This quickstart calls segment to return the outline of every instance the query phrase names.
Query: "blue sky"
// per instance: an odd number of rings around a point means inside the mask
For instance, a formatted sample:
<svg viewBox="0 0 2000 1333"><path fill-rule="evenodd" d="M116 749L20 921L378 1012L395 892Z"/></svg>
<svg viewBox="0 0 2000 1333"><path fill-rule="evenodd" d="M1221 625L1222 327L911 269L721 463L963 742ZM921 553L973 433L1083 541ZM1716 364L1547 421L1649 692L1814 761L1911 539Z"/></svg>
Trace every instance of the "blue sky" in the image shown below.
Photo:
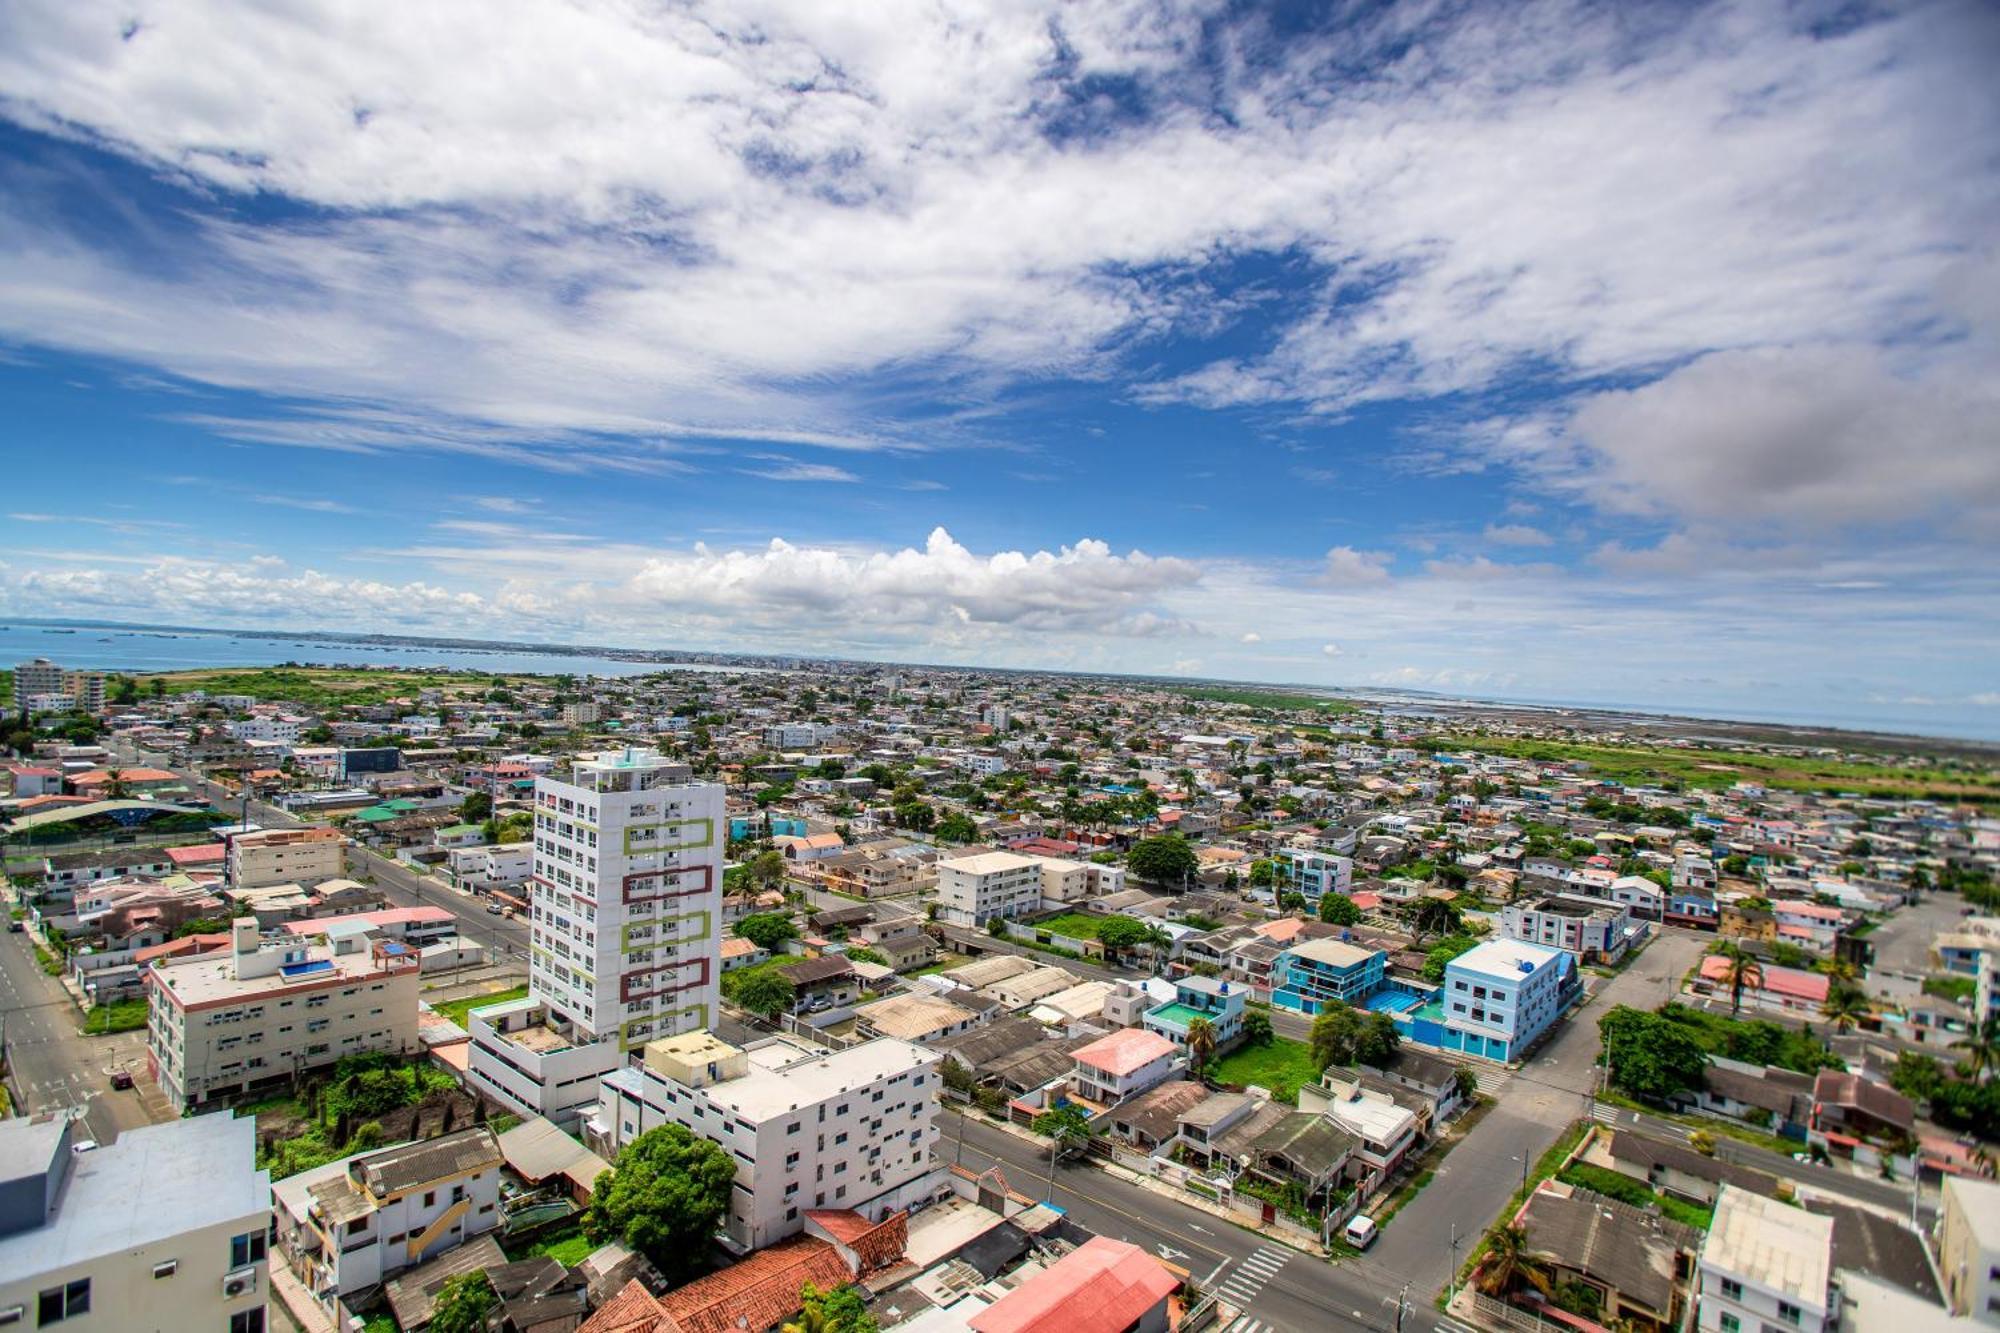
<svg viewBox="0 0 2000 1333"><path fill-rule="evenodd" d="M1378 685L2000 734L1996 350L2000 19L1985 5L1183 4L777 6L442 3L358 22L332 1L252 14L213 0L139 6L31 0L0 12L0 612L422 632Z"/></svg>

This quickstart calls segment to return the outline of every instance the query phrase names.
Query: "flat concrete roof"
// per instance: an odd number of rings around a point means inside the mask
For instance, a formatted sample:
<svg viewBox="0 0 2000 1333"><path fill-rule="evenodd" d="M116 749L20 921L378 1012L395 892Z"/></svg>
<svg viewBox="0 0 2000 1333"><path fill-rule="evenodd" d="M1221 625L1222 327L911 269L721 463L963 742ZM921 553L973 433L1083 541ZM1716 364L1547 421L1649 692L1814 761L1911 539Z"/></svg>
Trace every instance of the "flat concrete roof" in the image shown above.
<svg viewBox="0 0 2000 1333"><path fill-rule="evenodd" d="M172 1236L268 1212L271 1196L268 1172L255 1170L255 1121L249 1117L235 1117L225 1112L172 1121L124 1132L114 1143L77 1156L50 1223L0 1240L0 1272L28 1276L140 1248Z"/></svg>
<svg viewBox="0 0 2000 1333"><path fill-rule="evenodd" d="M1700 1255L1702 1264L1796 1299L1824 1311L1832 1261L1834 1219L1724 1184L1717 1199L1713 1224Z"/></svg>

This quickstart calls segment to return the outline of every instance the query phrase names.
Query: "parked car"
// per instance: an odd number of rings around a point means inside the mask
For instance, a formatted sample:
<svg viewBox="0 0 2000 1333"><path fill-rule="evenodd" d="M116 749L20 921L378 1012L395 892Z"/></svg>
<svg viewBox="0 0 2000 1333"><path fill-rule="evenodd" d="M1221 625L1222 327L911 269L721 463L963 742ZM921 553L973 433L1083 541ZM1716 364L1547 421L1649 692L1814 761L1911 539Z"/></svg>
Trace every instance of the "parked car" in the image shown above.
<svg viewBox="0 0 2000 1333"><path fill-rule="evenodd" d="M93 1139L83 1139L72 1142L72 1151L77 1155L97 1149L100 1145Z"/></svg>
<svg viewBox="0 0 2000 1333"><path fill-rule="evenodd" d="M115 1090L128 1090L134 1088L134 1078L130 1071L123 1069L117 1069L110 1075L110 1085Z"/></svg>
<svg viewBox="0 0 2000 1333"><path fill-rule="evenodd" d="M503 913L503 908L498 902L490 902L486 905L485 910L488 914L499 915Z"/></svg>
<svg viewBox="0 0 2000 1333"><path fill-rule="evenodd" d="M1357 1215L1346 1224L1343 1235L1347 1243L1357 1249L1365 1250L1373 1243L1379 1233L1376 1223L1367 1215Z"/></svg>

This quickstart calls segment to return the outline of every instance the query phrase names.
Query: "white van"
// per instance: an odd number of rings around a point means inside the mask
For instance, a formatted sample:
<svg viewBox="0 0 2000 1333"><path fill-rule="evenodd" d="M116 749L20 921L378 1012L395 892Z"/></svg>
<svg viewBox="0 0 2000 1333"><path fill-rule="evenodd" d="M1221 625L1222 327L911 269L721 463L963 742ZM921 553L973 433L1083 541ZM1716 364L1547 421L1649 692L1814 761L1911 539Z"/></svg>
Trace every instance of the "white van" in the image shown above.
<svg viewBox="0 0 2000 1333"><path fill-rule="evenodd" d="M1344 1240L1356 1249L1366 1250L1378 1236L1378 1228L1372 1219L1364 1215L1357 1215L1347 1223L1343 1233Z"/></svg>

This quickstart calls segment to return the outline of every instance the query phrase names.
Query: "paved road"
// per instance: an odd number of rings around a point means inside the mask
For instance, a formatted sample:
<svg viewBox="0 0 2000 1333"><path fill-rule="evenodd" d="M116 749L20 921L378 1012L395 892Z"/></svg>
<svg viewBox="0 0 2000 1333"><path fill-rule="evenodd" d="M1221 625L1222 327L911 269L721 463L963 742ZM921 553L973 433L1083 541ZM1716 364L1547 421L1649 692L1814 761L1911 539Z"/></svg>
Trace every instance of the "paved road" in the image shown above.
<svg viewBox="0 0 2000 1333"><path fill-rule="evenodd" d="M1662 1003L1710 942L1694 933L1667 928L1620 975L1601 983L1596 994L1572 1013L1530 1061L1511 1075L1481 1071L1483 1089L1498 1094L1498 1103L1446 1157L1433 1182L1394 1218L1368 1258L1394 1272L1410 1275L1423 1302L1440 1290L1521 1184L1524 1170L1554 1143L1568 1124L1588 1113L1598 1048L1597 1019L1619 1003L1650 1008Z"/></svg>
<svg viewBox="0 0 2000 1333"><path fill-rule="evenodd" d="M119 1132L152 1123L155 1117L147 1111L144 1031L89 1038L79 1032L79 1010L58 982L41 971L26 933L0 934L0 1031L4 1036L10 1087L27 1113L82 1110L90 1137L103 1144L113 1141ZM109 1074L120 1066L134 1071L138 1087L116 1092L109 1087ZM164 1119L166 1104L160 1100L156 1111Z"/></svg>
<svg viewBox="0 0 2000 1333"><path fill-rule="evenodd" d="M1394 1303L1406 1280L1373 1256L1334 1264L1300 1252L1086 1164L1070 1162L1057 1169L1051 1197L1047 1156L1032 1142L946 1109L940 1113L942 1152L975 1171L999 1163L1013 1189L1030 1197L1049 1198L1087 1230L1140 1245L1190 1270L1205 1289L1220 1291L1225 1302L1245 1311L1235 1333L1318 1333L1338 1327L1385 1331L1395 1328ZM1435 1313L1413 1283L1403 1333L1428 1333L1437 1326Z"/></svg>

